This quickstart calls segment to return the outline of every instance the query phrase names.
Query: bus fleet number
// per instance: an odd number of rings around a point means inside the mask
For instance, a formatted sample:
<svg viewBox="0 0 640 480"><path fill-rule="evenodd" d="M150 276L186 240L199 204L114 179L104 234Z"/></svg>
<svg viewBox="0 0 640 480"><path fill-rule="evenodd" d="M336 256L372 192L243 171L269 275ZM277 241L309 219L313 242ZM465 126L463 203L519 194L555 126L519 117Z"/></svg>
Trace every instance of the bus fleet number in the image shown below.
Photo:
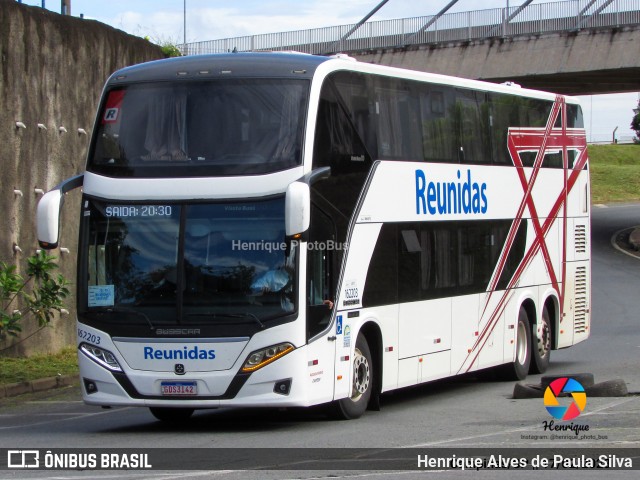
<svg viewBox="0 0 640 480"><path fill-rule="evenodd" d="M358 298L358 288L348 288L346 289L345 290L345 295L347 299L354 299Z"/></svg>
<svg viewBox="0 0 640 480"><path fill-rule="evenodd" d="M96 345L99 345L101 341L101 337L97 335L93 334L82 329L78 328L77 330L78 336L80 340L86 340L86 341Z"/></svg>

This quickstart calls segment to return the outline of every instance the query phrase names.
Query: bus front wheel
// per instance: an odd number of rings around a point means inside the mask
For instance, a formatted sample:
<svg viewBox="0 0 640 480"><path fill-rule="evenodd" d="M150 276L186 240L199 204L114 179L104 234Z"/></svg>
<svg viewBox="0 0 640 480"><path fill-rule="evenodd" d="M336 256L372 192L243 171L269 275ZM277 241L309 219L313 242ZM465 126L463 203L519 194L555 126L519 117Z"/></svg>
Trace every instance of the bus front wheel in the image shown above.
<svg viewBox="0 0 640 480"><path fill-rule="evenodd" d="M360 417L366 410L372 393L373 385L373 363L368 343L363 335L358 335L353 362L351 395L348 397L334 402L335 413L338 418L345 419L355 419Z"/></svg>

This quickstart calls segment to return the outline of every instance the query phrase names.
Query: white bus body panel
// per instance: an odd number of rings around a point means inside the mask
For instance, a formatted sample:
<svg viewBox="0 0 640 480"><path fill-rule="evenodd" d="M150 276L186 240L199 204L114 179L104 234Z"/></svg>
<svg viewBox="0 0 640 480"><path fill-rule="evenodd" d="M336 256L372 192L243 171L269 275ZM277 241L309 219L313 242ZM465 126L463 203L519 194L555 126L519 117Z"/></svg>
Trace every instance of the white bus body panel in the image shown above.
<svg viewBox="0 0 640 480"><path fill-rule="evenodd" d="M400 326L399 337L399 354L401 359L423 355L451 349L452 335L451 306L452 302L450 298L404 303L399 305L399 322Z"/></svg>
<svg viewBox="0 0 640 480"><path fill-rule="evenodd" d="M85 173L83 190L85 194L101 198L107 198L112 200L153 201L172 201L206 199L244 199L278 194L282 195L289 184L301 178L303 174L303 167L291 169L267 175L255 176L198 178L194 177L184 178L167 178L139 179L113 178L97 175L89 172ZM251 192L250 197L246 192Z"/></svg>
<svg viewBox="0 0 640 480"><path fill-rule="evenodd" d="M451 356L451 374L457 374L460 370L464 362L478 339L479 333L479 312L481 307L479 295L469 295L454 298L452 302L452 319L453 342Z"/></svg>

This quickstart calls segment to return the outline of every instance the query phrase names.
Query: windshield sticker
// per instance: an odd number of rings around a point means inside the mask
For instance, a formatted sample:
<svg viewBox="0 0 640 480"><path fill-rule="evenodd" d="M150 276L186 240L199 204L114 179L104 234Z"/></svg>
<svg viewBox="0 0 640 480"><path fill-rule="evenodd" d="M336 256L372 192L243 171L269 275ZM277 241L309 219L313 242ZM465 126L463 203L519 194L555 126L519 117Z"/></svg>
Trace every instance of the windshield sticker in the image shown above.
<svg viewBox="0 0 640 480"><path fill-rule="evenodd" d="M125 94L125 90L115 90L110 92L107 100L104 113L102 119L102 124L110 123L114 123L118 121L119 114L123 98Z"/></svg>
<svg viewBox="0 0 640 480"><path fill-rule="evenodd" d="M113 306L115 298L114 289L114 285L102 285L98 286L89 286L88 295L88 307L98 307Z"/></svg>
<svg viewBox="0 0 640 480"><path fill-rule="evenodd" d="M350 348L351 342L351 330L349 325L348 325L344 327L343 346L343 348Z"/></svg>

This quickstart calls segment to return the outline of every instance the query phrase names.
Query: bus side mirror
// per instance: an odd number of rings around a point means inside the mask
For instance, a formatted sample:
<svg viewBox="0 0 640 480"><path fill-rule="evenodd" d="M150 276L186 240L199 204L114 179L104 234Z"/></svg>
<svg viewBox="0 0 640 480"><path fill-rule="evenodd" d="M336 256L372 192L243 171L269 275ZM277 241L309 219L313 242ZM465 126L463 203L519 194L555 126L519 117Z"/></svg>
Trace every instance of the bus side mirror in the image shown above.
<svg viewBox="0 0 640 480"><path fill-rule="evenodd" d="M287 237L292 237L295 235L304 233L309 229L310 221L310 189L308 184L300 182L293 182L287 188L285 199L285 232Z"/></svg>
<svg viewBox="0 0 640 480"><path fill-rule="evenodd" d="M40 200L37 207L37 236L40 247L44 249L53 249L58 246L59 238L60 215L64 200L64 195L69 191L82 186L83 182L83 174L66 180L44 195Z"/></svg>
<svg viewBox="0 0 640 480"><path fill-rule="evenodd" d="M64 196L60 190L53 190L46 193L40 200L37 207L37 236L40 247L44 249L53 249L58 246L59 238L60 212L63 204Z"/></svg>

